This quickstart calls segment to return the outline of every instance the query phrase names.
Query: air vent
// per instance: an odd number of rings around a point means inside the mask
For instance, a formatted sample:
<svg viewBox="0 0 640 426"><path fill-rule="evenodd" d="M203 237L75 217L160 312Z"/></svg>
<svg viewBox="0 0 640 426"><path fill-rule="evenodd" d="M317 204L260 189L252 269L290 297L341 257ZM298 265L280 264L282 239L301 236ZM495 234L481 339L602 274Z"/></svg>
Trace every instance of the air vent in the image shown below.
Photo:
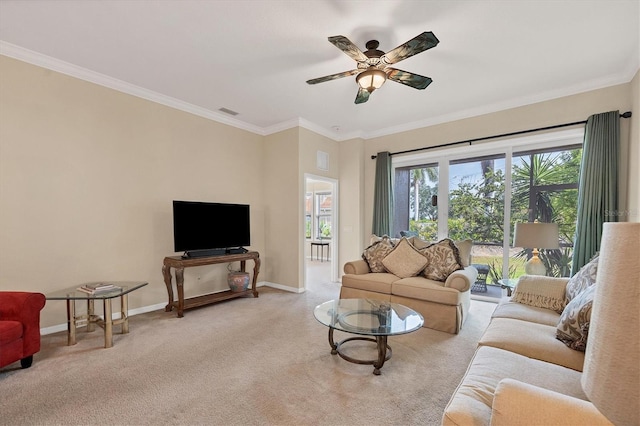
<svg viewBox="0 0 640 426"><path fill-rule="evenodd" d="M219 112L220 111L227 114L234 116L238 115L239 113L229 109L222 107L223 108L219 108Z"/></svg>

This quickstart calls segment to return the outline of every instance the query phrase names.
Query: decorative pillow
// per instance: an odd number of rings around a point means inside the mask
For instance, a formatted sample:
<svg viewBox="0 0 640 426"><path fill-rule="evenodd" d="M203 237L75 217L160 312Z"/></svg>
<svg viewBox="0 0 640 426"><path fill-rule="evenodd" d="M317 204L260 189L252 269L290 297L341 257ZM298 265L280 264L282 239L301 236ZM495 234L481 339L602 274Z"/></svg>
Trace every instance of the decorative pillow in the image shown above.
<svg viewBox="0 0 640 426"><path fill-rule="evenodd" d="M422 273L426 278L438 281L445 281L451 273L457 270L463 269L462 263L458 249L452 240L448 239L444 239L440 241L420 250L420 252L424 255L428 262Z"/></svg>
<svg viewBox="0 0 640 426"><path fill-rule="evenodd" d="M414 247L409 242L406 238L402 238L390 254L388 254L382 261L384 266L388 271L401 278L406 278L418 275L420 273L427 263L427 259Z"/></svg>
<svg viewBox="0 0 640 426"><path fill-rule="evenodd" d="M511 300L515 302L531 306L550 309L562 314L565 305L564 301L565 295L565 281L558 280L552 277L529 275L524 275L519 278L517 285L513 294Z"/></svg>
<svg viewBox="0 0 640 426"><path fill-rule="evenodd" d="M384 239L388 239L392 244L394 247L398 242L399 244L399 239L395 238L391 238L387 235L383 235L382 237L372 234L370 238L370 245L371 245Z"/></svg>
<svg viewBox="0 0 640 426"><path fill-rule="evenodd" d="M432 243L423 240L419 237L413 237L412 241L411 239L410 241L415 248L419 250L420 250L429 246Z"/></svg>
<svg viewBox="0 0 640 426"><path fill-rule="evenodd" d="M582 292L588 287L595 284L597 272L598 260L598 256L596 256L587 264L582 267L569 281L566 286L565 300L565 304L570 303L572 299Z"/></svg>
<svg viewBox="0 0 640 426"><path fill-rule="evenodd" d="M473 241L470 239L466 239L464 240L460 240L454 242L459 251L462 267L466 267L470 265L471 253L473 245Z"/></svg>
<svg viewBox="0 0 640 426"><path fill-rule="evenodd" d="M382 262L382 261L387 255L393 251L394 246L389 237L385 236L365 249L363 253L362 257L368 264L371 272L387 272Z"/></svg>
<svg viewBox="0 0 640 426"><path fill-rule="evenodd" d="M562 313L561 317L557 326L556 338L566 344L569 348L580 351L585 351L587 342L593 300L595 293L596 285L589 286L569 302Z"/></svg>

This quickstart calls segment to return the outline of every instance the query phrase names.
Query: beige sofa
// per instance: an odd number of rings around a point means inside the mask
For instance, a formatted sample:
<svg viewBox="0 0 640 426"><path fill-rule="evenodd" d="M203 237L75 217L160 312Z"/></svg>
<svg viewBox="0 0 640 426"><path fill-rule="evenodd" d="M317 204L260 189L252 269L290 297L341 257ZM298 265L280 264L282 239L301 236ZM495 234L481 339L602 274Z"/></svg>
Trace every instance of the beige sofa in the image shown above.
<svg viewBox="0 0 640 426"><path fill-rule="evenodd" d="M587 399L580 383L585 353L571 349L556 338L556 328L561 315L552 310L516 302L508 298L503 298L492 315L491 322L479 342L478 347L465 375L445 409L442 425L519 425L542 424L590 425L611 424ZM538 282L544 280L547 290L549 285L557 286L559 293L564 291L569 279L539 277ZM528 291L536 291L536 277L525 277L532 284Z"/></svg>
<svg viewBox="0 0 640 426"><path fill-rule="evenodd" d="M420 313L424 318L424 327L456 334L460 331L468 315L470 304L470 290L477 277L477 270L471 266L467 266L463 269L454 272L444 281L436 281L420 276L401 278L391 273L371 272L369 265L365 260L357 260L345 263L340 295L340 299L351 298L368 298L398 303L411 308ZM471 249L469 240L469 254Z"/></svg>

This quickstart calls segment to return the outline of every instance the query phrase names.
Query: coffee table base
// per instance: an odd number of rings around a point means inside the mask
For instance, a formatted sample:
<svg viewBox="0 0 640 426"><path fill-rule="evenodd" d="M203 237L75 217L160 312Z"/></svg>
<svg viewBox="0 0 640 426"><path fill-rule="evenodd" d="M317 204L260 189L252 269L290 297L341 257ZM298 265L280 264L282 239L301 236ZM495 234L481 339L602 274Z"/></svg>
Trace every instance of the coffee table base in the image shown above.
<svg viewBox="0 0 640 426"><path fill-rule="evenodd" d="M336 343L333 338L334 328L329 327L329 333L328 337L331 348L331 354L337 354L346 361L358 364L371 365L375 366L374 367L373 375L380 375L380 370L386 361L390 359L392 355L391 347L387 343L387 335L375 336L375 338L359 337L354 337L348 338ZM378 358L373 360L363 360L350 357L340 351L341 346L346 343L355 340L375 342L377 346Z"/></svg>

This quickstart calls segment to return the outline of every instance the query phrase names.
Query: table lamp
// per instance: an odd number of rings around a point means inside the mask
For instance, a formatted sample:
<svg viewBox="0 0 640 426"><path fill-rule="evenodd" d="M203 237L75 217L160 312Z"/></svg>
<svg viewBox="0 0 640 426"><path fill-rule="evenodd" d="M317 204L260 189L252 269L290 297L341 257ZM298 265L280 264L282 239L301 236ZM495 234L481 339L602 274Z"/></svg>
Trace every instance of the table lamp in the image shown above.
<svg viewBox="0 0 640 426"><path fill-rule="evenodd" d="M640 250L640 223L604 223L590 324L581 384L584 392L597 409L612 423L618 425L639 425L640 421L640 330L640 264L638 254Z"/></svg>
<svg viewBox="0 0 640 426"><path fill-rule="evenodd" d="M546 268L538 256L539 252L538 249L555 249L559 248L559 236L558 225L554 223L528 222L530 223L516 223L514 233L514 247L533 248L532 257L525 265L525 271L527 275L546 275Z"/></svg>

